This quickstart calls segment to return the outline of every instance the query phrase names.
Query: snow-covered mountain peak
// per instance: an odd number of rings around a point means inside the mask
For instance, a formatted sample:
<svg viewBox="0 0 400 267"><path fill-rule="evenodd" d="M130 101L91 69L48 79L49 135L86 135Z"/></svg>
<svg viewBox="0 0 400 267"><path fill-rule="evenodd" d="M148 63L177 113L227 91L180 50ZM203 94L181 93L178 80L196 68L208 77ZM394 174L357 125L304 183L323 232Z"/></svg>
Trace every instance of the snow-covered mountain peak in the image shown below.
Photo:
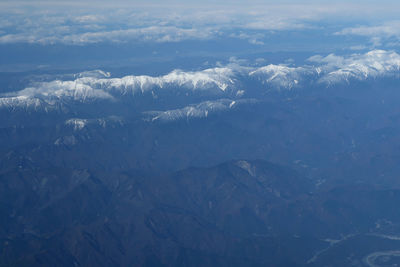
<svg viewBox="0 0 400 267"><path fill-rule="evenodd" d="M108 116L110 117L100 118L85 119L83 118L72 118L65 121L65 125L72 127L74 131L79 131L83 129L89 125L94 125L106 128L108 124L118 125L122 125L123 123L123 119L117 116Z"/></svg>
<svg viewBox="0 0 400 267"><path fill-rule="evenodd" d="M20 108L27 109L31 109L35 110L41 108L43 103L37 98L31 98L27 96L21 95L23 96L19 96L5 97L0 98L0 108L6 108L11 109Z"/></svg>
<svg viewBox="0 0 400 267"><path fill-rule="evenodd" d="M307 69L302 67L290 67L282 65L275 65L272 64L262 67L250 72L249 75L252 76L257 77L263 84L267 84L271 86L275 87L279 89L285 88L286 89L291 89L299 84L299 83L304 77L306 75L311 71Z"/></svg>
<svg viewBox="0 0 400 267"><path fill-rule="evenodd" d="M35 86L27 88L16 93L20 96L24 96L30 98L34 97L43 98L69 98L76 101L84 101L90 99L111 99L112 97L109 93L102 90L93 88L89 85L84 83L81 79L86 79L84 78L79 78L72 81L65 81L57 80L49 82L44 82L40 83Z"/></svg>
<svg viewBox="0 0 400 267"><path fill-rule="evenodd" d="M374 50L364 54L355 54L348 56L339 56L332 54L325 56L316 55L307 59L312 64L300 66L277 65L271 64L260 67L241 66L237 64L229 64L224 67L218 67L195 71L174 70L167 74L159 76L139 75L132 75L121 77L111 77L110 73L99 70L84 72L74 75L57 76L55 80L42 81L34 83L22 90L9 93L0 97L0 107L20 107L38 109L49 106L55 106L59 103L67 103L71 102L85 103L100 100L118 102L126 96L140 97L142 95L148 95L153 98L154 104L161 98L166 96L170 97L179 96L180 101L187 96L194 97L199 96L203 102L205 96L215 100L215 96L230 98L240 98L251 88L246 88L246 82L250 81L257 89L261 88L269 90L287 90L302 87L334 85L343 81L348 82L352 80L364 80L372 78L389 77L398 77L400 73L400 55L392 51ZM254 94L262 95L263 91Z"/></svg>
<svg viewBox="0 0 400 267"><path fill-rule="evenodd" d="M80 79L80 82L95 88L103 88L108 91L119 92L123 94L132 93L134 94L138 92L144 93L146 91L154 89L161 89L169 87L181 88L187 90L210 90L215 89L225 91L230 86L234 86L234 71L228 68L214 68L193 72L187 72L180 70L175 70L163 76L154 77L145 75L137 76L127 76L120 78L113 78L109 79L105 78L100 79L86 78Z"/></svg>
<svg viewBox="0 0 400 267"><path fill-rule="evenodd" d="M365 80L371 78L376 78L385 76L398 75L400 68L400 55L395 52L380 50L375 50L362 54L357 54L346 57L341 57L337 56L333 57L330 55L326 57L314 56L309 60L319 63L323 63L322 67L324 71L324 75L321 77L320 82L331 84L331 85L343 81L348 82L352 79L359 80Z"/></svg>

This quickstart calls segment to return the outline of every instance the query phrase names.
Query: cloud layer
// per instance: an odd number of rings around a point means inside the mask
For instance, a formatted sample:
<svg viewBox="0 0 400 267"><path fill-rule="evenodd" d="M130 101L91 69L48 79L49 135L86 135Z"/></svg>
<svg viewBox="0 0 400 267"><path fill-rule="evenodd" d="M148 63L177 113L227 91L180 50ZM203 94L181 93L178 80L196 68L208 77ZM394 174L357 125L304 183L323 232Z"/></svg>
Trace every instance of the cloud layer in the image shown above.
<svg viewBox="0 0 400 267"><path fill-rule="evenodd" d="M232 29L281 30L306 28L305 22L300 23L300 18L296 18L289 14L277 16L268 9L262 12L254 10L248 10L204 8L200 9L171 7L167 8L148 7L120 9L114 8L104 10L100 8L78 11L66 8L64 12L61 8L42 10L35 7L28 8L17 8L0 11L2 18L0 22L0 44L25 43L53 44L82 45L97 43L154 42L178 42L188 40L204 40L213 39L223 36L232 38L245 39L252 43L261 44L255 37L260 38L261 34L232 34Z"/></svg>
<svg viewBox="0 0 400 267"><path fill-rule="evenodd" d="M340 31L335 33L335 35L341 35L360 36L369 38L370 45L373 47L378 47L382 46L393 47L400 45L400 20L395 20L393 21L388 21L380 24L374 25L351 27L346 28Z"/></svg>
<svg viewBox="0 0 400 267"><path fill-rule="evenodd" d="M150 3L125 1L118 1L114 3L85 1L37 1L33 4L28 1L2 1L0 5L0 44L25 43L82 45L106 42L177 42L187 40L205 40L226 37L248 40L251 44L262 45L267 39L264 34L278 31L312 29L321 28L321 21L339 20L349 17L363 19L366 15L370 18L381 17L383 13L387 19L395 15L394 10L400 6L395 2L377 5L373 3L346 1L331 3L316 1L303 1L267 2L263 1L243 2L237 1L228 5L224 2L196 3L192 1L184 2L159 1ZM345 29L343 34L351 30Z"/></svg>

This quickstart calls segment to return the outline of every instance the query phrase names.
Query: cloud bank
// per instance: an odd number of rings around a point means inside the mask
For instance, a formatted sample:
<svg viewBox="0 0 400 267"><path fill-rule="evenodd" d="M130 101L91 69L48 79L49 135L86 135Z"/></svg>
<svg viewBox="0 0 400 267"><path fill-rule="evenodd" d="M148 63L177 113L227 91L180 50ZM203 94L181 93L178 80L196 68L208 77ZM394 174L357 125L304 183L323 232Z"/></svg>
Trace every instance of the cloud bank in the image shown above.
<svg viewBox="0 0 400 267"><path fill-rule="evenodd" d="M226 37L244 39L255 45L262 45L265 41L265 34L277 31L313 29L321 28L322 21L343 20L349 17L362 19L366 16L372 19L383 16L387 19L398 16L394 11L400 4L394 2L378 5L370 2L342 1L332 3L317 1L286 1L277 3L272 1L232 2L228 5L224 2L212 1L199 3L192 1L169 1L145 2L119 1L111 3L107 1L37 1L33 3L29 1L1 1L0 6L0 44L24 43L80 45L107 42L119 43L128 42L178 42L186 40L206 40ZM343 34L351 30L345 29Z"/></svg>
<svg viewBox="0 0 400 267"><path fill-rule="evenodd" d="M390 46L398 46L400 39L400 20L395 20L393 21L388 21L382 24L369 26L365 26L349 27L335 33L337 35L351 35L367 37L369 38L372 45L376 47L383 45L384 43Z"/></svg>

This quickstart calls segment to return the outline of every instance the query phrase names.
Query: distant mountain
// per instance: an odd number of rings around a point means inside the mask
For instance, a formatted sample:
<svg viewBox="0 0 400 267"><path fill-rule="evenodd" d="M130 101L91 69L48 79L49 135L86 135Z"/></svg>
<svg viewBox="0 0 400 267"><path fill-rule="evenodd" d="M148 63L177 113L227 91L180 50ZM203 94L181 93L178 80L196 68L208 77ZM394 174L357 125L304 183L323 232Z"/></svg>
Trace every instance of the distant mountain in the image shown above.
<svg viewBox="0 0 400 267"><path fill-rule="evenodd" d="M395 159L399 156L397 134L400 130L398 122L399 114L396 98L399 94L396 79L354 83L350 91L347 86L271 93L261 98L218 99L189 103L174 98L162 103L143 100L123 103L95 102L83 105L67 102L54 106L58 111L14 110L0 113L2 124L0 130L0 149L2 155L12 152L23 154L37 162L42 161L49 162L59 167L111 171L134 168L148 171L153 170L157 172L173 171L193 166L207 166L237 158L262 159L287 165L306 173L315 180L320 180L323 187L333 183L353 182L358 181L391 186L399 184L396 174L400 169Z"/></svg>
<svg viewBox="0 0 400 267"><path fill-rule="evenodd" d="M396 204L399 200L400 112L398 105L399 92L398 85L399 57L397 53L377 50L362 55L314 57L307 59L310 65L296 66L287 65L245 66L232 63L225 66L196 71L175 71L159 76L124 76L119 78L103 71L92 71L69 75L59 74L32 78L22 90L4 92L0 99L0 266L280 266L318 266L333 262L339 266L377 264L385 259L395 261L399 247L399 215Z"/></svg>
<svg viewBox="0 0 400 267"><path fill-rule="evenodd" d="M54 80L33 82L29 87L19 91L9 92L0 97L0 109L30 108L33 110L44 109L49 112L57 103L72 102L80 104L91 103L96 100L112 102L124 102L128 99L146 97L159 104L167 99L184 100L186 104L193 103L194 99L210 100L221 97L238 99L244 96L263 96L266 92L280 90L289 90L295 88L334 86L343 83L384 78L397 78L400 70L400 57L397 53L383 50L373 50L364 54L345 57L330 55L323 57L318 55L308 58L310 65L306 65L297 67L271 64L261 67L242 66L237 64L229 64L224 67L218 67L195 71L189 71L175 70L165 75L156 77L144 75L138 76L111 77L110 73L99 70L82 72L72 76L58 77Z"/></svg>

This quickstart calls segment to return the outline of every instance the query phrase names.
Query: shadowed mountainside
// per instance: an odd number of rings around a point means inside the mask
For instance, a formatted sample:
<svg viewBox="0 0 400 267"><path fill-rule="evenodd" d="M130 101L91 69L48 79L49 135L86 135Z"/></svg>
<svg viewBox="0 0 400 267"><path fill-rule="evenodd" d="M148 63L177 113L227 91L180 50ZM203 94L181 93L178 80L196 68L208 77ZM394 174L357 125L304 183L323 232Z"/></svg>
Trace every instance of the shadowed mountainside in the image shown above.
<svg viewBox="0 0 400 267"><path fill-rule="evenodd" d="M319 251L329 248L329 243L325 239L341 239L344 235L367 234L373 231L379 233L376 222L392 221L391 228L400 219L396 204L400 199L400 191L380 189L369 186L350 186L319 192L309 179L303 177L293 170L263 161L241 161L229 161L211 168L191 168L161 176L150 175L131 170L117 173L90 172L86 170L70 170L47 166L44 170L33 164L9 169L1 173L0 185L2 229L0 233L1 266L125 266L129 265L152 266L227 266L304 265ZM15 155L13 159L21 161L22 157ZM343 257L343 267L347 264Z"/></svg>

